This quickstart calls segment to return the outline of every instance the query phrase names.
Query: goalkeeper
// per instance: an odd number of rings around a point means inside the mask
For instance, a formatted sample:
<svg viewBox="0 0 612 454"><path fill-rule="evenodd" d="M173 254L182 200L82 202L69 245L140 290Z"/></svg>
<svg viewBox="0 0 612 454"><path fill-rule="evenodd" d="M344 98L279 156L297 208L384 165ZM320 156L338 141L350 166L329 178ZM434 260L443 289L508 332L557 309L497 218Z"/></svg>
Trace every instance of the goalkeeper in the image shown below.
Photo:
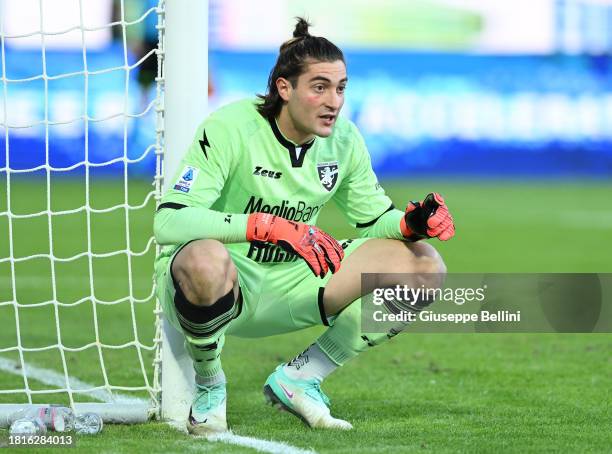
<svg viewBox="0 0 612 454"><path fill-rule="evenodd" d="M344 53L327 39L310 35L307 21L299 18L291 39L283 44L269 79L266 95L228 105L211 114L199 127L170 189L165 193L154 219L155 238L164 247L155 264L158 295L167 319L185 335L187 349L193 360L197 387L186 425L191 433L204 434L226 430L226 379L220 362L225 336L260 337L290 332L321 324L329 327L311 346L292 360L278 366L263 385L267 401L301 418L309 427L351 429L351 423L330 415L329 400L319 386L326 376L364 350L390 339L397 331L376 335L361 332L361 273L412 273L420 278L414 285L438 286L446 267L436 250L422 239L449 240L454 234L454 223L441 195L430 193L423 202L410 202L405 211L396 210L374 175L365 143L354 124L339 116L347 83ZM332 199L359 233L359 239L338 241L315 226L321 208ZM411 284L400 280L383 284Z"/></svg>

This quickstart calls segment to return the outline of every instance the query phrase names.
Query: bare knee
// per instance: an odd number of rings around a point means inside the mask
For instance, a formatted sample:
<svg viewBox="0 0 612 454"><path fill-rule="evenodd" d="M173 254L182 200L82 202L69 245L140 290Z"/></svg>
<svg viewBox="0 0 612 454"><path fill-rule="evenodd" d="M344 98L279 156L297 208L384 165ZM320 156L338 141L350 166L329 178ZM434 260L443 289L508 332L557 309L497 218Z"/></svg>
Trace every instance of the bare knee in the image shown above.
<svg viewBox="0 0 612 454"><path fill-rule="evenodd" d="M421 241L419 242L410 244L409 247L414 257L414 268L413 272L422 273L429 273L446 274L446 266L442 258L435 248L429 243Z"/></svg>
<svg viewBox="0 0 612 454"><path fill-rule="evenodd" d="M188 301L195 305L204 306L209 306L213 304L233 288L237 278L237 271L226 248L220 242L213 240L201 240L191 243L181 250L174 260L172 267L173 276Z"/></svg>
<svg viewBox="0 0 612 454"><path fill-rule="evenodd" d="M414 256L414 260L411 265L412 271L417 277L418 283L428 288L437 288L441 286L445 278L447 270L446 266L442 258L435 248L428 243L422 241L417 243L413 243L409 246Z"/></svg>
<svg viewBox="0 0 612 454"><path fill-rule="evenodd" d="M443 282L446 268L442 259L436 250L430 245L424 242L412 243L389 239L373 239L364 243L344 260L342 269L332 277L325 288L324 297L325 310L327 315L335 314L359 297L370 293L376 288L389 288L399 285L404 285L414 288L422 286L429 288L440 288Z"/></svg>

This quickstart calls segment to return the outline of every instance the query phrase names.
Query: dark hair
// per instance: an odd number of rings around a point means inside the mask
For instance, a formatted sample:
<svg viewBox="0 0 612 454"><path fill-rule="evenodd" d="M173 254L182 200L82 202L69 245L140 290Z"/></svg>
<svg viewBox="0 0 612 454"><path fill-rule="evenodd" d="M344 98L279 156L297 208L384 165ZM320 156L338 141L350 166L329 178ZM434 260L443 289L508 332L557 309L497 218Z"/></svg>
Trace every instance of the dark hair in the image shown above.
<svg viewBox="0 0 612 454"><path fill-rule="evenodd" d="M257 95L263 102L256 107L259 113L267 118L274 118L280 113L283 103L276 86L276 80L280 77L286 78L295 87L298 77L307 70L308 60L332 62L338 60L345 61L342 51L335 45L325 38L313 36L308 33L309 23L303 18L297 16L297 22L293 34L293 38L285 42L280 46L279 55L268 79L267 91L265 95Z"/></svg>

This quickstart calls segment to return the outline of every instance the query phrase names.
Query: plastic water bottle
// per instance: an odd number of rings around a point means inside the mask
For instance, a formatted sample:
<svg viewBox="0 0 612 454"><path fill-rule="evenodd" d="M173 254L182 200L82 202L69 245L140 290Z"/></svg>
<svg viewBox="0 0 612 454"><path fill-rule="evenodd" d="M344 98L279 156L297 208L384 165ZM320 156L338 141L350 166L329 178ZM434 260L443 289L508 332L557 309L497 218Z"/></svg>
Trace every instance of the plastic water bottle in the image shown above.
<svg viewBox="0 0 612 454"><path fill-rule="evenodd" d="M75 433L80 434L96 434L102 431L103 425L103 421L101 417L95 413L83 413L75 416L74 421L74 429Z"/></svg>
<svg viewBox="0 0 612 454"><path fill-rule="evenodd" d="M38 435L45 434L47 430L45 425L40 419L36 418L21 418L13 421L9 429L10 435Z"/></svg>
<svg viewBox="0 0 612 454"><path fill-rule="evenodd" d="M50 405L43 405L45 406L27 407L20 409L11 415L10 420L15 421L25 419L32 420L38 420L45 426L47 430L61 432L71 431L74 426L74 416L71 410L67 407Z"/></svg>
<svg viewBox="0 0 612 454"><path fill-rule="evenodd" d="M44 405L46 406L27 407L20 409L11 415L10 420L13 422L27 420L32 422L37 420L46 430L60 432L68 432L73 431L78 434L96 434L102 431L103 422L101 417L94 413L87 413L75 415L70 408L58 405Z"/></svg>

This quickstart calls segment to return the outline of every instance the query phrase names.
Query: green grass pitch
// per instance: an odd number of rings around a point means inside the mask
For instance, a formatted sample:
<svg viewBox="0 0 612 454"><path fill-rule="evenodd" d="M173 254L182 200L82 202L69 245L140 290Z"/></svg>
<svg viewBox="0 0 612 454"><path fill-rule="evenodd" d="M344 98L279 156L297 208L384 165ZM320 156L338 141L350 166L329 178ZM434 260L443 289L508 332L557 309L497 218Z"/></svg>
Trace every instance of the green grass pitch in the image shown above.
<svg viewBox="0 0 612 454"><path fill-rule="evenodd" d="M275 365L302 350L322 331L318 328L278 337L256 340L229 338L224 351L224 366L228 379L228 420L235 434L288 443L296 447L330 453L471 452L609 452L612 446L611 417L612 336L608 334L577 335L537 334L403 334L342 367L324 383L335 415L350 420L356 429L341 433L309 430L295 418L266 406L260 389ZM444 194L457 222L457 237L446 244L435 241L451 272L612 272L609 248L612 243L612 182L564 181L418 181L384 183L397 207L434 189ZM113 301L130 293L126 254L89 260L85 257L69 262L56 262L53 268L46 257L15 262L15 281L9 263L0 262L0 303L11 300L14 291L20 303L33 306L19 309L19 328L24 347L41 347L56 344L60 335L63 345L75 349L95 341L94 312L89 302L55 311L50 307L33 304L54 299L75 303L93 292L100 301ZM66 258L89 250L100 255L125 248L127 236L134 251L144 251L152 232L151 219L155 202L152 198L142 209L131 211L128 226L123 209L87 216L83 211L50 218L45 215L11 221L14 257L48 254L52 245L55 257ZM100 436L79 438L77 447L84 452L256 452L245 448L188 437L160 422L136 426L107 426ZM70 375L99 386L105 381L98 360L102 354L111 384L140 386L144 383L135 349L91 349L65 353ZM51 195L47 199L46 181L12 178L9 204L14 215L45 211L50 203L52 211L76 209L86 203L85 187L80 179L51 181ZM129 303L96 306L101 342L113 345L134 341ZM102 210L125 202L122 181L98 179L89 188L89 206ZM154 250L132 260L132 294L141 300L149 296ZM0 349L17 345L15 313L11 306L0 304ZM320 214L320 226L340 239L354 235L334 206ZM150 345L153 334L153 301L134 306L141 341ZM24 355L28 363L61 371L61 358L57 347ZM136 180L130 183L128 203L142 204L152 185ZM9 224L7 215L0 215L0 258L9 257ZM19 377L0 371L0 390L24 386ZM66 402L65 394L40 396L38 402ZM1 180L0 213L7 210L6 184ZM23 395L0 395L0 403L24 401ZM151 378L152 353L142 358ZM16 360L16 353L4 352L0 357ZM31 380L31 389L44 389L41 384Z"/></svg>

